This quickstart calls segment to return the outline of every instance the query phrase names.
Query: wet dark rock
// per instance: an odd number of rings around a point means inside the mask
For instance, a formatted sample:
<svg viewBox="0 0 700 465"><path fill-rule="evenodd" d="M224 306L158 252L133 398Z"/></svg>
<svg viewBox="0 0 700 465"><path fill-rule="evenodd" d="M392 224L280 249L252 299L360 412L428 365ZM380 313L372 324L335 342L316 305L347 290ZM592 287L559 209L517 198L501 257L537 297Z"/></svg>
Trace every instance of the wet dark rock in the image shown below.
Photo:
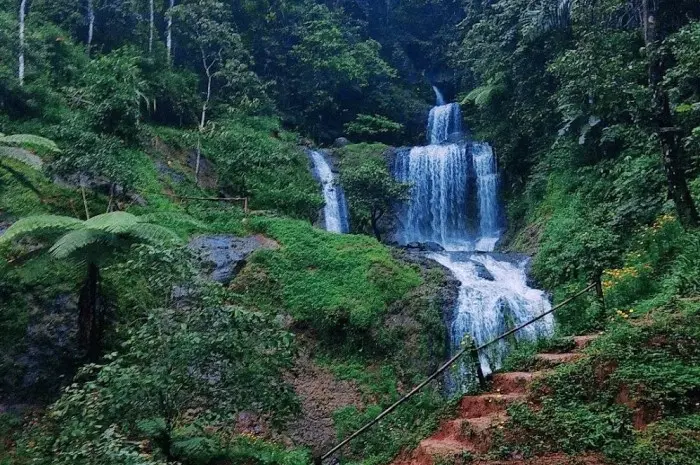
<svg viewBox="0 0 700 465"><path fill-rule="evenodd" d="M156 169L159 174L165 177L171 181L175 184L180 184L186 180L185 176L173 169L166 163L160 160L156 160L155 165Z"/></svg>
<svg viewBox="0 0 700 465"><path fill-rule="evenodd" d="M420 243L418 242L413 242L406 244L403 248L410 252L442 252L445 250L440 244L433 242Z"/></svg>
<svg viewBox="0 0 700 465"><path fill-rule="evenodd" d="M246 264L249 256L255 251L262 248L275 248L275 243L261 236L254 236L243 238L227 235L206 235L193 238L187 246L197 254L202 264L206 268L211 279L224 284L228 284Z"/></svg>
<svg viewBox="0 0 700 465"><path fill-rule="evenodd" d="M334 142L333 146L336 148L341 148L351 144L350 140L344 137L338 137Z"/></svg>
<svg viewBox="0 0 700 465"><path fill-rule="evenodd" d="M482 279L490 281L495 281L494 277L482 263L473 260L469 260L475 267L477 275Z"/></svg>
<svg viewBox="0 0 700 465"><path fill-rule="evenodd" d="M15 404L40 404L51 401L71 379L82 359L83 354L78 345L76 334L78 313L76 296L64 294L44 304L33 304L29 311L29 322L24 340L18 345L0 355L0 402L11 406Z"/></svg>
<svg viewBox="0 0 700 465"><path fill-rule="evenodd" d="M423 250L431 252L441 252L445 250L440 244L433 242L427 242L423 244L422 243Z"/></svg>
<svg viewBox="0 0 700 465"><path fill-rule="evenodd" d="M218 179L214 164L203 155L201 155L199 163L198 185L203 188L214 189L218 188ZM193 150L187 155L187 165L192 171L194 173L197 167L197 153Z"/></svg>
<svg viewBox="0 0 700 465"><path fill-rule="evenodd" d="M122 185L113 183L105 178L76 174L66 177L54 176L53 182L60 186L70 188L77 188L82 187L102 194L106 196L114 195L117 199L122 198L140 206L146 206L147 202L144 197L136 193L126 190Z"/></svg>

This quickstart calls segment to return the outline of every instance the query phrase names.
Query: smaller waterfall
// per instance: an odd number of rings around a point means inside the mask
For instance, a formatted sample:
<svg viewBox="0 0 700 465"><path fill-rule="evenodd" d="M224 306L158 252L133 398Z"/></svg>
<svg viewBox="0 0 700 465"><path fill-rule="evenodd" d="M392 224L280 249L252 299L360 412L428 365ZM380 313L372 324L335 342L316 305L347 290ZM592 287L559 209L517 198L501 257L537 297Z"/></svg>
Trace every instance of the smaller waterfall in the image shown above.
<svg viewBox="0 0 700 465"><path fill-rule="evenodd" d="M340 186L336 185L334 173L332 171L330 165L323 154L318 151L310 151L309 153L314 166L314 173L322 186L325 203L324 210L324 224L327 231L339 233L345 233L349 232L348 208L344 194Z"/></svg>
<svg viewBox="0 0 700 465"><path fill-rule="evenodd" d="M432 86L432 88L435 94L436 98L436 103L438 106L445 105L446 103L444 97L440 91L436 86Z"/></svg>
<svg viewBox="0 0 700 465"><path fill-rule="evenodd" d="M461 123L462 118L461 113L460 106L454 102L449 104L441 105L434 107L430 110L428 124L428 143L432 145L441 144L448 142L461 142L463 138Z"/></svg>

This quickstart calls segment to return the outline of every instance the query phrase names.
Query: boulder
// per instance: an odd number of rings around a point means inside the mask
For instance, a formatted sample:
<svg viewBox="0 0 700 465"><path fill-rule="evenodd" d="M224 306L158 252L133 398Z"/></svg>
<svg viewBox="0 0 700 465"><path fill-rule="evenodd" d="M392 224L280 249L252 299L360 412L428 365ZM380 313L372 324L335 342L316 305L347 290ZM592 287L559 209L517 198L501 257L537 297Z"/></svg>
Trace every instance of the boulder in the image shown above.
<svg viewBox="0 0 700 465"><path fill-rule="evenodd" d="M344 137L338 137L334 142L333 146L336 148L341 148L351 144L350 140Z"/></svg>
<svg viewBox="0 0 700 465"><path fill-rule="evenodd" d="M0 355L0 402L11 406L17 404L42 404L50 401L58 395L62 387L71 380L77 368L82 361L83 351L79 348L76 336L78 312L76 296L67 294L63 294L44 302L30 302L26 334L22 342L8 349L5 353Z"/></svg>
<svg viewBox="0 0 700 465"><path fill-rule="evenodd" d="M225 285L230 283L231 281L246 264L249 256L255 251L262 248L277 248L277 243L261 236L254 236L243 238L227 235L204 235L193 238L187 246L197 254L202 265L206 268L210 278Z"/></svg>
<svg viewBox="0 0 700 465"><path fill-rule="evenodd" d="M445 250L440 244L433 242L427 242L423 244L422 245L422 250L424 250L430 252L442 252Z"/></svg>
<svg viewBox="0 0 700 465"><path fill-rule="evenodd" d="M477 275L482 279L490 281L495 281L494 277L489 271L486 267L486 266L479 262L473 260L469 260L475 267Z"/></svg>

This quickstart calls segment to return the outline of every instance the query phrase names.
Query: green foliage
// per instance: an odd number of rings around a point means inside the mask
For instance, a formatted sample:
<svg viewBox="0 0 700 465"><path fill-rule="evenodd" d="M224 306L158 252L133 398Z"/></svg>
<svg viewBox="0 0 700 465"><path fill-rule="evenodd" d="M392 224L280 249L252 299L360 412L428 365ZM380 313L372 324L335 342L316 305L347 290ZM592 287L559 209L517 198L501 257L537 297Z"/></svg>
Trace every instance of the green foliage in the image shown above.
<svg viewBox="0 0 700 465"><path fill-rule="evenodd" d="M363 232L371 232L378 240L382 237L378 222L384 215L390 213L396 201L404 199L408 192L409 186L394 180L388 169L385 157L388 148L381 144L358 144L348 146L338 151L341 170L340 182L347 196L351 217L351 223L356 230Z"/></svg>
<svg viewBox="0 0 700 465"><path fill-rule="evenodd" d="M281 372L291 361L291 336L270 318L240 308L222 307L180 311L154 310L141 325L132 329L122 351L111 355L105 366L87 366L84 380L74 383L50 409L50 413L35 428L32 444L25 443L24 452L36 463L94 463L95 459L112 463L163 463L166 459L187 458L198 464L204 457L223 454L219 441L205 433L199 425L205 420L209 428L231 425L235 413L246 410L281 418L291 412L295 405L289 389L280 379ZM132 438L153 440L154 450L147 455Z"/></svg>
<svg viewBox="0 0 700 465"><path fill-rule="evenodd" d="M85 116L96 132L102 132L118 136L129 141L137 135L141 112L141 103L150 106L150 102L144 92L146 85L143 79L139 63L138 51L130 47L125 47L91 61L85 68L83 74L78 82L78 87L71 91L69 97L71 104L85 110Z"/></svg>
<svg viewBox="0 0 700 465"><path fill-rule="evenodd" d="M283 309L291 314L297 324L312 327L327 344L338 345L349 343L359 346L372 343L367 336L370 330L378 324L386 313L388 306L420 284L421 280L416 271L395 261L387 249L368 237L331 234L301 222L259 219L250 223L253 230L267 234L282 244L280 250L262 250L254 256L248 274L240 285L247 290L248 298L257 305L265 304L276 311Z"/></svg>
<svg viewBox="0 0 700 465"><path fill-rule="evenodd" d="M127 247L136 242L143 242L160 245L165 245L179 242L180 238L173 231L158 225L143 222L140 218L125 212L112 212L93 217L85 221L74 218L51 215L30 216L22 218L13 224L0 238L0 245L15 241L25 236L60 236L50 249L50 253L57 259L73 258L80 262L100 263L102 253L110 252L109 248Z"/></svg>
<svg viewBox="0 0 700 465"><path fill-rule="evenodd" d="M373 115L358 114L355 120L345 125L345 131L351 136L355 136L365 140L380 140L388 138L395 138L403 129L403 125L395 122L381 115Z"/></svg>
<svg viewBox="0 0 700 465"><path fill-rule="evenodd" d="M202 141L204 154L216 163L218 178L221 189L233 196L250 196L252 209L275 210L298 218L313 219L322 205L322 201L318 186L310 173L308 156L295 145L293 135L281 131L278 122L269 118L247 118L239 116L221 125L221 129L206 136Z"/></svg>

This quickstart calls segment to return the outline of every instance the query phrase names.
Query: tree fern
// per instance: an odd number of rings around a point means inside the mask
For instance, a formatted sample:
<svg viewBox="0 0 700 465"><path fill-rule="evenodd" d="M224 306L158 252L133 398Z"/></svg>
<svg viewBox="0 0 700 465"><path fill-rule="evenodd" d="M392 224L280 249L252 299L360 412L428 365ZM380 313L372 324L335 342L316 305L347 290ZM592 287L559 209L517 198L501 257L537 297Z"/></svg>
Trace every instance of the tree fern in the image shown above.
<svg viewBox="0 0 700 465"><path fill-rule="evenodd" d="M22 148L5 146L0 145L0 158L10 158L21 162L33 168L40 170L43 166L43 162L40 157Z"/></svg>
<svg viewBox="0 0 700 465"><path fill-rule="evenodd" d="M97 261L93 253L89 258L85 252L93 246L101 244L105 245L115 240L113 235L98 230L82 229L69 232L58 239L49 250L52 256L59 259L73 258L77 258L77 261L84 262L88 260Z"/></svg>
<svg viewBox="0 0 700 465"><path fill-rule="evenodd" d="M173 231L167 228L157 225L149 223L136 223L128 228L124 233L125 235L142 242L147 242L156 245L166 245L181 242L181 238Z"/></svg>
<svg viewBox="0 0 700 465"><path fill-rule="evenodd" d="M503 93L506 89L503 79L506 76L502 73L497 73L494 77L490 79L486 84L476 88L469 93L463 101L463 103L471 102L480 107L484 107L490 104L494 98Z"/></svg>
<svg viewBox="0 0 700 465"><path fill-rule="evenodd" d="M9 146L27 146L34 147L57 153L61 151L56 144L56 143L49 139L40 136L29 134L17 134L8 136L0 135L0 145Z"/></svg>
<svg viewBox="0 0 700 465"><path fill-rule="evenodd" d="M104 231L117 234L125 232L139 221L138 217L129 213L120 211L116 211L95 216L85 221L84 226L85 228Z"/></svg>
<svg viewBox="0 0 700 465"><path fill-rule="evenodd" d="M0 243L7 243L28 235L59 234L82 227L83 223L81 220L71 217L51 215L37 215L23 218L12 224L0 238Z"/></svg>

